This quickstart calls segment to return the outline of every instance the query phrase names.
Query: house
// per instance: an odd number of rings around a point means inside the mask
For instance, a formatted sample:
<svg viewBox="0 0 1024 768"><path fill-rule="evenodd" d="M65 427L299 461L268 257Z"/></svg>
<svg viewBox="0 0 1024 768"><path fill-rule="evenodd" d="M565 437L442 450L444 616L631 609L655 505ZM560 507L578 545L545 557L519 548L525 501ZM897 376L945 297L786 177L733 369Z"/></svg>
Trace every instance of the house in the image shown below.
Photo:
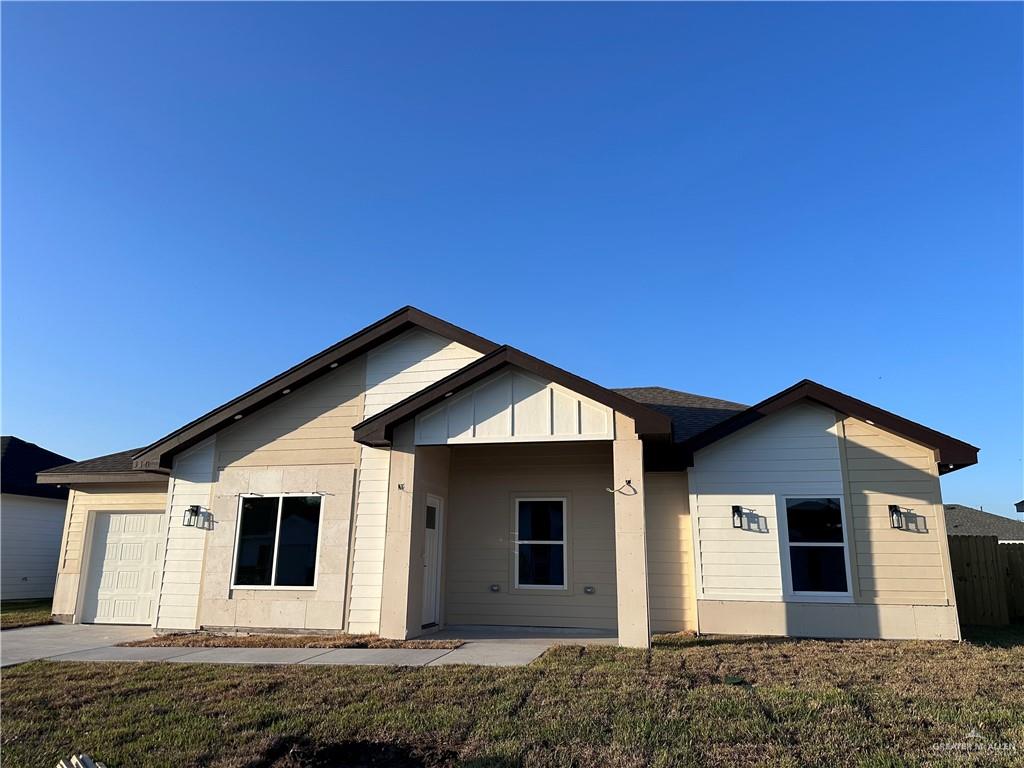
<svg viewBox="0 0 1024 768"><path fill-rule="evenodd" d="M38 478L72 488L53 610L59 621L137 623L163 630L224 629L332 630L408 639L439 627L470 624L615 629L621 645L647 647L652 631L855 637L959 638L940 490L940 475L976 463L978 448L806 379L750 407L659 387L610 390L509 346L502 345L407 306L146 446L49 470Z"/></svg>
<svg viewBox="0 0 1024 768"><path fill-rule="evenodd" d="M68 494L66 489L51 485L41 485L36 482L36 472L69 463L71 459L14 436L1 436L0 441L0 568L0 596L4 601L48 597L53 594Z"/></svg>
<svg viewBox="0 0 1024 768"><path fill-rule="evenodd" d="M945 504L944 509L947 531L949 535L965 535L996 536L1000 543L1024 543L1024 523L1004 516L957 504Z"/></svg>

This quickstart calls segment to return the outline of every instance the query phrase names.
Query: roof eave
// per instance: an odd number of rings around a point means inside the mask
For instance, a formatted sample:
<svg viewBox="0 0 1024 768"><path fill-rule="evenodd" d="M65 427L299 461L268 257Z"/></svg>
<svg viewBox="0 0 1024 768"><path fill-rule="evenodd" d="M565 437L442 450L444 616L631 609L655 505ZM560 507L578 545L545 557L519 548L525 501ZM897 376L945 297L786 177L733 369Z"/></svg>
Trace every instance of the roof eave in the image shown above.
<svg viewBox="0 0 1024 768"><path fill-rule="evenodd" d="M132 470L119 472L81 472L59 473L37 473L37 483L51 485L140 483L167 482L169 474L161 472Z"/></svg>

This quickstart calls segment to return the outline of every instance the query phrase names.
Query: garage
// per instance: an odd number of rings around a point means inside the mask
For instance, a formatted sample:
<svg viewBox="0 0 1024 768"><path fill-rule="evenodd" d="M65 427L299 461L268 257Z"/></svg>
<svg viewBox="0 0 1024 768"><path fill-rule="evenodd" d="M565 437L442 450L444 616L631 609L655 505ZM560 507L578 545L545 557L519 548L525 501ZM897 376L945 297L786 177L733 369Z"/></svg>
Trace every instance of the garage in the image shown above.
<svg viewBox="0 0 1024 768"><path fill-rule="evenodd" d="M156 512L96 512L89 558L89 566L82 617L83 622L122 624L152 624L155 617L163 556L164 537L163 514Z"/></svg>

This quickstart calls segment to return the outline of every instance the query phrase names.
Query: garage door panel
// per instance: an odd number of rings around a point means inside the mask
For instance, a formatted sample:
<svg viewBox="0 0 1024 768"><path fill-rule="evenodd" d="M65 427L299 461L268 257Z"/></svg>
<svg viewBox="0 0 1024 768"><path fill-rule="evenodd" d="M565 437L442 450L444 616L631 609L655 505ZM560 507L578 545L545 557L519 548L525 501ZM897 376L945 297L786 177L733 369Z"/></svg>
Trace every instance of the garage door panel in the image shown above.
<svg viewBox="0 0 1024 768"><path fill-rule="evenodd" d="M83 621L102 623L151 624L155 613L160 571L163 557L163 517L162 513L98 512L94 527L94 537L84 604Z"/></svg>

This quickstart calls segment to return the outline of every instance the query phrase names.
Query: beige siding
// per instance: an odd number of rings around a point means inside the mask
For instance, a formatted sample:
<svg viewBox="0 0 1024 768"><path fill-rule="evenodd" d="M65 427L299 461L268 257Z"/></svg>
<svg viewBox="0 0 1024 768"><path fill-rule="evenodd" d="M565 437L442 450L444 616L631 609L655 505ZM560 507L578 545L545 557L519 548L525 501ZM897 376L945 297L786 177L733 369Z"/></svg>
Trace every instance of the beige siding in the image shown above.
<svg viewBox="0 0 1024 768"><path fill-rule="evenodd" d="M3 600L11 600L49 597L53 594L67 501L60 499L51 499L10 494L3 494L0 504L0 534L2 578L0 578L0 594Z"/></svg>
<svg viewBox="0 0 1024 768"><path fill-rule="evenodd" d="M688 502L687 473L645 473L648 566L651 622L653 632L666 632L696 629L696 603L691 522Z"/></svg>
<svg viewBox="0 0 1024 768"><path fill-rule="evenodd" d="M164 483L134 485L126 484L102 486L85 485L72 489L68 502L68 512L66 516L58 568L53 607L53 613L69 621L80 613L78 600L85 559L88 555L87 537L90 527L90 513L98 511L166 511L167 487Z"/></svg>
<svg viewBox="0 0 1024 768"><path fill-rule="evenodd" d="M776 507L778 495L841 495L843 489L835 413L830 410L802 403L767 418L697 453L690 473L690 507L695 513L699 595L723 599L782 599L783 589ZM734 504L745 508L748 520L756 524L744 529L732 528L731 509Z"/></svg>
<svg viewBox="0 0 1024 768"><path fill-rule="evenodd" d="M841 424L845 436L842 442L848 479L848 503L851 509L854 531L854 577L859 589L861 602L926 605L950 605L954 603L948 560L948 549L938 473L933 451L856 419L846 417ZM912 511L914 518L906 530L891 529L888 508L891 503Z"/></svg>
<svg viewBox="0 0 1024 768"><path fill-rule="evenodd" d="M352 437L352 426L361 419L365 360L360 358L339 368L216 435L216 479L209 502L215 521L213 531L207 532L198 623L206 627L339 629L343 628L354 478L360 452ZM316 586L313 590L264 589L233 589L231 585L240 493L276 494L323 494Z"/></svg>
<svg viewBox="0 0 1024 768"><path fill-rule="evenodd" d="M387 512L389 458L387 450L362 446L360 452L360 468L357 491L352 569L352 596L349 615L349 628L351 632L374 633L379 631ZM367 354L365 366L365 399L361 419L372 416L479 358L479 353L461 344L420 329L413 329Z"/></svg>
<svg viewBox="0 0 1024 768"><path fill-rule="evenodd" d="M169 485L166 536L166 543L156 623L158 629L195 629L198 625L198 606L206 540L211 533L203 528L183 525L184 513L188 507L195 505L206 511L210 510L214 475L215 441L211 439L204 443L175 457Z"/></svg>
<svg viewBox="0 0 1024 768"><path fill-rule="evenodd" d="M605 490L612 482L611 443L452 446L451 457L445 561L445 591L446 621L450 624L476 623L481 624L608 628L616 628L615 556L613 499ZM519 590L514 589L512 499L517 495L563 495L569 497L567 569L568 589L563 591ZM594 586L595 594L584 594L585 586ZM499 584L500 592L490 592L491 584Z"/></svg>

